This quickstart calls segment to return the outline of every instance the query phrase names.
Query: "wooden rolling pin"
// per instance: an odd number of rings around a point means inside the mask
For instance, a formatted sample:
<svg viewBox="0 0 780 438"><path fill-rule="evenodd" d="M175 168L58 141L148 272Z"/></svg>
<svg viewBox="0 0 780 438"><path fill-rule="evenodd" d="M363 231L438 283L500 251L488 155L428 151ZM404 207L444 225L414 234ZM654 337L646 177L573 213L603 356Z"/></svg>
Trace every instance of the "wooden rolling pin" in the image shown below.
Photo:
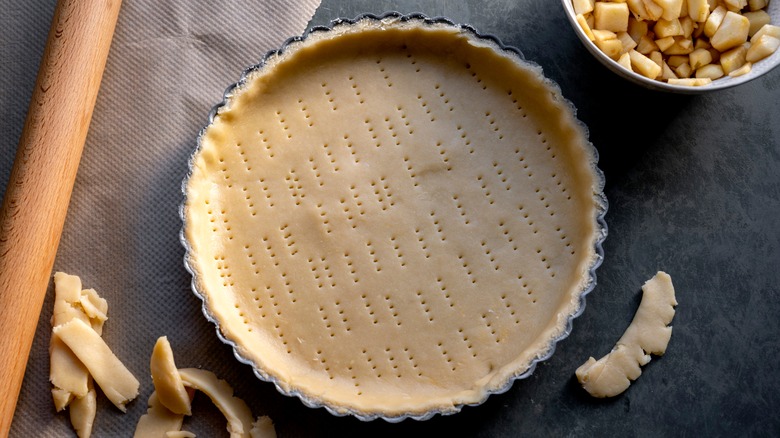
<svg viewBox="0 0 780 438"><path fill-rule="evenodd" d="M58 0L20 141L0 214L0 437L8 436L36 327L48 285L75 178L122 0Z"/></svg>

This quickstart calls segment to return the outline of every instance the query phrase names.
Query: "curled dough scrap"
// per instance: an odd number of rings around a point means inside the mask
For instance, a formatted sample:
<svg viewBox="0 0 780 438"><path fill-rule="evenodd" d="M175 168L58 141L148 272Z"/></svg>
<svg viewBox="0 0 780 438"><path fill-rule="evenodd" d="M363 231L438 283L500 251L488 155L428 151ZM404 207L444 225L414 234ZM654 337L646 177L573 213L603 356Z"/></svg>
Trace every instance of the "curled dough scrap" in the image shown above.
<svg viewBox="0 0 780 438"><path fill-rule="evenodd" d="M50 380L53 385L52 394L57 412L64 410L76 397L85 397L89 390L88 386L89 374L86 368L66 345L57 336L52 336L50 342ZM55 291L55 299L53 315L51 321L53 327L57 326L75 319L90 323L90 319L80 306L80 299L82 295L82 284L79 277L58 272L54 275Z"/></svg>
<svg viewBox="0 0 780 438"><path fill-rule="evenodd" d="M274 425L270 417L266 416L260 416L253 424L250 434L251 438L276 438L277 436Z"/></svg>
<svg viewBox="0 0 780 438"><path fill-rule="evenodd" d="M52 395L57 412L70 406L70 420L79 438L87 438L91 435L97 408L96 393L88 366L57 333L64 327L77 323L83 327L70 329L71 342L82 344L101 337L103 325L107 319L108 303L93 289L82 289L82 282L78 276L58 272L54 274L55 296L54 309L51 321L53 327L49 350L50 356L50 380L53 384ZM92 353L82 351L82 355L88 356L91 363L103 359L93 357ZM79 329L84 333L78 334Z"/></svg>
<svg viewBox="0 0 780 438"><path fill-rule="evenodd" d="M610 353L598 360L591 357L576 370L575 374L585 390L595 397L603 398L616 396L626 390L641 374L641 367L651 361L650 354L661 355L665 353L672 331L670 324L674 316L677 303L671 277L663 272L659 272L642 286L643 296L633 320Z"/></svg>
<svg viewBox="0 0 780 438"><path fill-rule="evenodd" d="M69 322L53 327L53 336L57 336L75 355L78 359L87 369L92 377L112 403L124 413L126 409L125 404L137 396L140 383L118 358L114 354L96 331L91 326L79 319L73 319Z"/></svg>
<svg viewBox="0 0 780 438"><path fill-rule="evenodd" d="M151 373L154 385L159 401L173 413L187 415L191 415L191 402L175 364L172 350L168 338L164 336L157 339L151 359L150 364Z"/></svg>
<svg viewBox="0 0 780 438"><path fill-rule="evenodd" d="M156 437L160 438L164 437L167 432L180 430L182 426L184 415L173 413L161 403L155 390L150 396L148 402L148 409L146 413L142 415L137 424L133 437L136 438L149 438Z"/></svg>
<svg viewBox="0 0 780 438"><path fill-rule="evenodd" d="M86 438L90 436L92 431L93 426L96 415L97 405L96 392L90 379L88 383L89 391L84 397L77 397L72 400L69 413L71 422L79 438Z"/></svg>
<svg viewBox="0 0 780 438"><path fill-rule="evenodd" d="M277 438L271 418L261 416L253 424L251 411L244 401L233 396L233 389L226 381L218 379L214 373L204 370L191 368L177 369L174 361L173 352L166 336L158 338L154 348L150 364L155 391L150 398L148 412L140 418L135 431L134 438L186 438L196 436L190 432L181 430L184 415L191 415L191 404L195 389L205 393L223 414L228 422L227 428L232 438Z"/></svg>
<svg viewBox="0 0 780 438"><path fill-rule="evenodd" d="M253 425L253 418L250 410L244 401L234 396L232 387L226 382L217 378L215 374L209 371L192 368L185 368L178 371L185 386L198 390L207 395L226 418L228 422L227 428L232 438L244 437L248 438Z"/></svg>

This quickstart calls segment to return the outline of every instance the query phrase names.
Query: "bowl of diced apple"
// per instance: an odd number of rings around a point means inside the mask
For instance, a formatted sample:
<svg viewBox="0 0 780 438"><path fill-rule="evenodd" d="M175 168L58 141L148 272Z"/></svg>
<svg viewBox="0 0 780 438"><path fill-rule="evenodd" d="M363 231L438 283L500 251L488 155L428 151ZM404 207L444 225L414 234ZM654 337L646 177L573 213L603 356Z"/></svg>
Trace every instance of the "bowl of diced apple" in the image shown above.
<svg viewBox="0 0 780 438"><path fill-rule="evenodd" d="M696 94L732 87L752 80L770 71L780 63L780 0L562 0L566 14L575 32L587 49L610 70L635 83L651 89L688 94Z"/></svg>

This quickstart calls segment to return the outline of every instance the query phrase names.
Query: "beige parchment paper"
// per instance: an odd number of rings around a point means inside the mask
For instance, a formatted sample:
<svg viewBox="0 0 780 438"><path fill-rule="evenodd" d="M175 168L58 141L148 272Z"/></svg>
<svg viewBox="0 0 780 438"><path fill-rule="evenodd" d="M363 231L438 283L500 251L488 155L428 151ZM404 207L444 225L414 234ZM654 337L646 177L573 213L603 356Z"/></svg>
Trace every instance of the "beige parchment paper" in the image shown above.
<svg viewBox="0 0 780 438"><path fill-rule="evenodd" d="M100 394L93 437L131 436L138 418L147 410L147 400L153 389L148 363L156 338L167 334L180 367L203 367L226 379L257 415L277 416L291 403L300 403L276 393L272 385L259 381L247 366L236 361L231 350L217 339L214 327L201 314L201 302L189 291L190 278L182 264L184 251L179 242L180 219L177 211L183 198L180 188L198 132L206 123L209 109L220 100L225 87L238 80L243 69L258 62L267 51L278 47L286 38L303 33L320 0L124 0L87 140L54 269L81 276L85 288L94 288L109 301L109 319L104 327L104 339L141 382L140 394L123 415ZM54 8L55 0L0 0L0 92L2 149L0 153L0 190L7 180ZM56 414L50 395L48 348L54 289L50 286L42 312L11 431L11 437L52 437L75 436L66 413ZM197 415L185 421L185 428L201 436L226 436L225 422L202 394L193 405Z"/></svg>

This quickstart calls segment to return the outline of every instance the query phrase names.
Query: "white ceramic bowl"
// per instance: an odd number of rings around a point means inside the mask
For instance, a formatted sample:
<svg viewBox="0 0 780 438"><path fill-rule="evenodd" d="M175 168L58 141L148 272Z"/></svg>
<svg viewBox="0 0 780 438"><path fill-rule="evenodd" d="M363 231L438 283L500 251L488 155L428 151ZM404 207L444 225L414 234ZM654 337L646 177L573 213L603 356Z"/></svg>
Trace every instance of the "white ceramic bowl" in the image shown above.
<svg viewBox="0 0 780 438"><path fill-rule="evenodd" d="M684 94L700 94L732 87L742 84L757 78L769 72L780 64L780 49L769 57L753 64L752 69L749 73L738 77L725 77L715 80L711 84L704 86L685 86L668 84L664 82L649 79L639 74L627 70L621 66L614 60L605 55L586 35L576 20L572 0L561 0L568 19L573 29L586 48L605 66L620 76L634 83L649 89ZM780 25L780 0L771 0L766 10L771 18L771 24Z"/></svg>

